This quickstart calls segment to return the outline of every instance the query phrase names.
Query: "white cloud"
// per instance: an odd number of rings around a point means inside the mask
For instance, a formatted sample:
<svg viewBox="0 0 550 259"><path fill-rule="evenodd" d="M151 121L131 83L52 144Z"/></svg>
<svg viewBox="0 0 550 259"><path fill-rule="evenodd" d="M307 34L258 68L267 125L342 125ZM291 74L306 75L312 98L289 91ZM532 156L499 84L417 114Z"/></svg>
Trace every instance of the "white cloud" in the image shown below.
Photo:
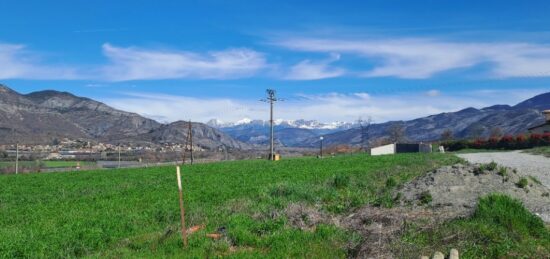
<svg viewBox="0 0 550 259"><path fill-rule="evenodd" d="M114 46L109 44L103 44L103 51L111 63L103 68L103 74L107 79L115 81L142 80L192 78L225 79L232 78L247 77L252 75L267 65L263 54L249 49L230 49L222 51L209 52L204 54L192 52L150 50L132 47L123 48Z"/></svg>
<svg viewBox="0 0 550 259"><path fill-rule="evenodd" d="M537 44L497 42L493 43L479 43L447 42L428 39L365 40L349 40L314 38L290 38L275 42L275 44L298 51L351 53L363 58L374 64L372 69L361 72L362 77L383 77L390 76L402 78L419 79L428 78L438 73L459 68L470 68L477 65L488 64L490 76L507 78L512 77L543 77L550 76L550 45Z"/></svg>
<svg viewBox="0 0 550 259"><path fill-rule="evenodd" d="M77 79L83 77L75 69L63 66L47 65L42 64L38 55L27 50L26 46L18 44L4 44L0 43L0 64L2 67L0 70L0 79Z"/></svg>
<svg viewBox="0 0 550 259"><path fill-rule="evenodd" d="M108 44L102 46L103 52L108 60L107 64L90 65L78 64L72 66L47 64L41 58L39 53L29 51L24 45L14 44L0 44L0 63L3 67L0 71L0 79L76 80L81 79L90 79L104 81L150 80L192 78L199 79L226 79L246 77L252 76L267 65L263 54L246 48L237 48L203 53L180 51L169 51L145 49L132 47L121 48Z"/></svg>
<svg viewBox="0 0 550 259"><path fill-rule="evenodd" d="M378 123L393 120L406 120L444 112L457 111L469 107L481 108L499 104L508 104L513 105L544 91L544 89L523 90L519 89L512 89L508 90L478 90L467 92L447 94L441 92L436 96L429 96L424 93L384 95L371 95L367 93L333 93L317 95L299 95L298 100L292 99L276 104L275 115L276 119L301 119L318 120L323 122L342 121L354 121L358 118L370 116ZM234 122L244 118L266 119L269 113L268 106L264 103L257 101L247 101L224 98L210 98L202 99L190 97L141 93L128 93L123 98L103 99L106 103L120 109L138 113L148 117L168 122L179 120L192 120L205 122L214 118L229 122ZM499 96L499 103L495 103L494 96Z"/></svg>
<svg viewBox="0 0 550 259"><path fill-rule="evenodd" d="M341 76L345 74L345 70L340 68L334 68L330 67L330 64L340 59L340 55L336 54L331 54L331 58L325 60L314 62L310 60L306 60L302 61L295 65L291 67L289 73L285 77L285 79L292 80L313 80L331 78Z"/></svg>

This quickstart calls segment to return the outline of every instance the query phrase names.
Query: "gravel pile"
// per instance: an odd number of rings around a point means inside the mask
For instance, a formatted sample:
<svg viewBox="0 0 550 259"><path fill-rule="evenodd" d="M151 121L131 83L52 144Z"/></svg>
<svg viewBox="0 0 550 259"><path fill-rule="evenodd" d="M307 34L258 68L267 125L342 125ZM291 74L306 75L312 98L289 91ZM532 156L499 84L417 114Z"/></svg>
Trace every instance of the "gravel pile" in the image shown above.
<svg viewBox="0 0 550 259"><path fill-rule="evenodd" d="M492 193L501 193L506 194L523 202L526 208L540 217L546 222L550 222L550 190L534 178L519 175L515 169L497 166L490 166L477 164L469 165L458 164L451 166L443 167L427 174L405 185L399 192L402 196L401 202L403 206L411 205L415 207L424 207L428 206L435 210L445 211L452 217L462 217L470 215L475 209L479 198Z"/></svg>

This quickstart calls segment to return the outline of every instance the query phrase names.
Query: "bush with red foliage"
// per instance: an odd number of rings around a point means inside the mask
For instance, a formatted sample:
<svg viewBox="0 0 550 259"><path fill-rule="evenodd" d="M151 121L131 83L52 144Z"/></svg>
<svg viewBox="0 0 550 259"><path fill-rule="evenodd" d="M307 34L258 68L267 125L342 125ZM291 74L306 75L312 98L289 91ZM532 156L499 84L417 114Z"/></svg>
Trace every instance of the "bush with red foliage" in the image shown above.
<svg viewBox="0 0 550 259"><path fill-rule="evenodd" d="M516 136L508 135L504 136L500 138L492 137L487 140L481 139L477 139L473 141L460 140L440 143L451 151L454 151L468 148L479 149L503 149L510 150L530 148L540 146L550 146L550 133L546 133L544 134L532 134L527 136L522 134Z"/></svg>

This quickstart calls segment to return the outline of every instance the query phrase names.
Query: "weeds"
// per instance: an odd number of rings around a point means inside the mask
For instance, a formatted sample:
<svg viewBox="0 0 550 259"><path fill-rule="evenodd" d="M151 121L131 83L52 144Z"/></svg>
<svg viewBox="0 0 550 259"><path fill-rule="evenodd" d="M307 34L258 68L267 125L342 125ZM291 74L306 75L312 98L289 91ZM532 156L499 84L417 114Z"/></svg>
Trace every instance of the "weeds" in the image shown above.
<svg viewBox="0 0 550 259"><path fill-rule="evenodd" d="M505 177L509 176L508 175L508 172L506 167L499 167L498 171L498 175Z"/></svg>
<svg viewBox="0 0 550 259"><path fill-rule="evenodd" d="M524 189L525 188L528 186L528 182L527 178L522 177L516 184L517 187L520 188Z"/></svg>
<svg viewBox="0 0 550 259"><path fill-rule="evenodd" d="M430 204L428 203L432 202L432 196L429 191L423 191L423 192L419 194L419 200L423 205Z"/></svg>
<svg viewBox="0 0 550 259"><path fill-rule="evenodd" d="M504 195L494 194L480 199L476 210L472 217L467 219L458 219L433 228L421 229L410 227L400 240L404 244L395 249L405 250L410 254L429 254L436 250L447 251L452 248L457 248L461 253L461 258L546 258L550 251L550 232L545 226L541 219L534 215L524 208L521 202Z"/></svg>

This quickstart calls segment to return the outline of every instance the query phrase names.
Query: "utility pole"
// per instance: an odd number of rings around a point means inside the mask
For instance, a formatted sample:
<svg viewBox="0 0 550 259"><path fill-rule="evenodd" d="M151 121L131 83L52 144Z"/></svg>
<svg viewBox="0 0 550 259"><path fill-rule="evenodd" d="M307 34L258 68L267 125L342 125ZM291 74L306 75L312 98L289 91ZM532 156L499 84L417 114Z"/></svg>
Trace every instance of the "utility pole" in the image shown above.
<svg viewBox="0 0 550 259"><path fill-rule="evenodd" d="M15 166L15 174L18 174L19 166L18 167L19 161L19 145L18 140L16 136L16 130L14 129L12 129L13 134L13 138L15 142L16 149Z"/></svg>
<svg viewBox="0 0 550 259"><path fill-rule="evenodd" d="M118 168L121 168L121 147L119 143L118 148Z"/></svg>
<svg viewBox="0 0 550 259"><path fill-rule="evenodd" d="M190 163L192 164L194 163L193 146L192 128L192 124L191 120L189 120L188 125L188 133L183 150L183 159L182 164L185 164L186 160L187 147L189 146L190 154Z"/></svg>
<svg viewBox="0 0 550 259"><path fill-rule="evenodd" d="M274 121L273 117L274 113L273 109L274 107L274 103L278 101L282 101L281 99L277 99L275 95L276 95L276 91L272 89L267 89L266 92L267 96L266 99L262 99L261 101L266 102L270 104L270 147L269 160L274 160L275 156L274 151Z"/></svg>
<svg viewBox="0 0 550 259"><path fill-rule="evenodd" d="M323 158L323 142L324 138L322 135L320 138L320 158Z"/></svg>
<svg viewBox="0 0 550 259"><path fill-rule="evenodd" d="M189 134L188 134L190 146L190 163L193 164L194 162L193 145L193 140L192 123L190 119L189 122Z"/></svg>
<svg viewBox="0 0 550 259"><path fill-rule="evenodd" d="M17 141L16 146L16 153L15 168L15 174L18 174L18 170L19 156L19 145Z"/></svg>

